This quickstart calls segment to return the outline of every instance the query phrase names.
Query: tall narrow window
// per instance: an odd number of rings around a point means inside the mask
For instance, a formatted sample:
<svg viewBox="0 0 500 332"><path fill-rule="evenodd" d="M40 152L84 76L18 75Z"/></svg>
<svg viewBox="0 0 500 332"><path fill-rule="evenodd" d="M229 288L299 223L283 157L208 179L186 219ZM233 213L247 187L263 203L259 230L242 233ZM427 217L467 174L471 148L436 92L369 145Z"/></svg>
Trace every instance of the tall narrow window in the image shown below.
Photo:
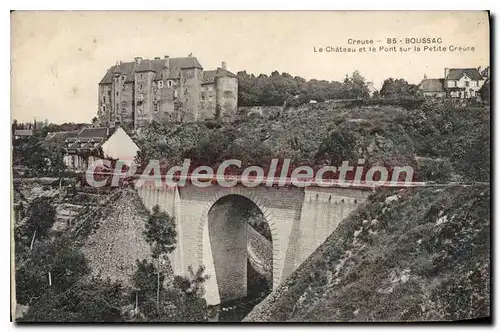
<svg viewBox="0 0 500 332"><path fill-rule="evenodd" d="M164 85L163 86L163 81L161 80L159 81L158 82L158 88L161 89L162 89Z"/></svg>

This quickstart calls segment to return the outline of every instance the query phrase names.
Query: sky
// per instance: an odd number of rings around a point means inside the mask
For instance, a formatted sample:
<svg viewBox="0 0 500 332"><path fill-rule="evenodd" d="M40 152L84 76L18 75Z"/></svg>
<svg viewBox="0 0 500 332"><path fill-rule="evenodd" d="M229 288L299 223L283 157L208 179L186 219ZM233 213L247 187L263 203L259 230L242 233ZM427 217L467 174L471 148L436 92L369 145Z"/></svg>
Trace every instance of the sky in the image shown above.
<svg viewBox="0 0 500 332"><path fill-rule="evenodd" d="M221 12L91 11L56 12L16 11L11 14L11 117L21 122L47 119L52 123L75 122L90 122L97 112L98 83L109 67L120 61L132 61L137 56L152 59L158 56L182 57L192 53L206 69L215 69L225 61L229 70L235 73L242 70L256 74L269 74L275 70L308 79L343 80L346 74L358 70L379 89L388 77L405 78L409 83L418 84L425 74L430 78L443 78L445 68L469 68L489 65L489 23L487 13L478 11L460 12L407 12L403 11L385 12L354 11L350 12L317 11ZM387 38L396 38L398 47L406 47L405 38L442 38L440 46L475 47L474 51L439 52L435 51L379 52L378 48L386 44ZM319 52L319 48L334 47L362 47L367 45L348 45L348 39L373 40L377 52L338 53L330 52Z"/></svg>

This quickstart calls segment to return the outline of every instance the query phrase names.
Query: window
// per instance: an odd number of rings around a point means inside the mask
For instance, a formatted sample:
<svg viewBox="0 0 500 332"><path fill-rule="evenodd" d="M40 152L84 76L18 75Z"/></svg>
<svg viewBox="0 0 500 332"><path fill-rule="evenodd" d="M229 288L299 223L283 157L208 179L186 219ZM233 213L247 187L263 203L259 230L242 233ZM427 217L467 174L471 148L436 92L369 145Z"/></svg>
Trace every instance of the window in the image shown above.
<svg viewBox="0 0 500 332"><path fill-rule="evenodd" d="M143 89L143 85L141 84L139 84L139 90L142 90Z"/></svg>
<svg viewBox="0 0 500 332"><path fill-rule="evenodd" d="M103 103L106 103L106 96L103 96Z"/></svg>
<svg viewBox="0 0 500 332"><path fill-rule="evenodd" d="M163 86L163 81L161 80L159 81L158 82L158 88L161 89L162 89L164 85Z"/></svg>
<svg viewBox="0 0 500 332"><path fill-rule="evenodd" d="M208 91L212 92L213 91L213 87L214 86L210 85L209 84Z"/></svg>
<svg viewBox="0 0 500 332"><path fill-rule="evenodd" d="M469 83L471 83L469 81L465 81L465 86L468 87L469 87Z"/></svg>
<svg viewBox="0 0 500 332"><path fill-rule="evenodd" d="M167 81L167 85L170 89L171 88L173 84L174 83L170 80Z"/></svg>
<svg viewBox="0 0 500 332"><path fill-rule="evenodd" d="M154 102L153 105L153 111L154 113L158 113L159 109L159 104L158 102Z"/></svg>
<svg viewBox="0 0 500 332"><path fill-rule="evenodd" d="M121 111L121 113L125 115L126 113L127 115L127 111L126 108L122 108Z"/></svg>
<svg viewBox="0 0 500 332"><path fill-rule="evenodd" d="M116 92L116 96L119 96L119 92L117 90Z"/></svg>
<svg viewBox="0 0 500 332"><path fill-rule="evenodd" d="M176 90L175 89L173 94L174 98L177 98L178 96L178 91Z"/></svg>
<svg viewBox="0 0 500 332"><path fill-rule="evenodd" d="M205 100L206 96L205 97L205 92L201 92L201 99L204 100Z"/></svg>
<svg viewBox="0 0 500 332"><path fill-rule="evenodd" d="M126 84L123 84L122 87L122 91L125 91L126 89Z"/></svg>
<svg viewBox="0 0 500 332"><path fill-rule="evenodd" d="M108 92L108 96L111 97L111 90L106 91Z"/></svg>
<svg viewBox="0 0 500 332"><path fill-rule="evenodd" d="M123 75L119 78L122 80L126 79L125 78L125 76Z"/></svg>

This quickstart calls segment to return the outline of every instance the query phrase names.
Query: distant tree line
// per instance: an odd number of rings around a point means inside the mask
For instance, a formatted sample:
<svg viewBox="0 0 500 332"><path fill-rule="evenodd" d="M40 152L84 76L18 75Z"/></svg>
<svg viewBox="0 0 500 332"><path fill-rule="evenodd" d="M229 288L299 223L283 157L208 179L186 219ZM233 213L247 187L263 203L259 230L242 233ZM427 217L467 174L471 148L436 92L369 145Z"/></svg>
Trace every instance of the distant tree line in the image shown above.
<svg viewBox="0 0 500 332"><path fill-rule="evenodd" d="M413 84L409 84L407 81L402 78L397 79L391 78L387 78L384 82L378 96L382 98L395 99L405 99L409 98L422 97L421 93L417 85ZM377 98L377 95L373 96Z"/></svg>
<svg viewBox="0 0 500 332"><path fill-rule="evenodd" d="M312 79L309 81L299 76L292 76L287 73L280 73L277 71L273 71L270 76L263 74L256 76L245 71L241 71L237 73L238 81L238 100L239 106L257 106L261 105L272 106L281 106L289 103L302 104L314 100L320 102L331 99L361 99L369 97L369 91L364 77L357 71L353 72L350 76L348 74L343 82Z"/></svg>

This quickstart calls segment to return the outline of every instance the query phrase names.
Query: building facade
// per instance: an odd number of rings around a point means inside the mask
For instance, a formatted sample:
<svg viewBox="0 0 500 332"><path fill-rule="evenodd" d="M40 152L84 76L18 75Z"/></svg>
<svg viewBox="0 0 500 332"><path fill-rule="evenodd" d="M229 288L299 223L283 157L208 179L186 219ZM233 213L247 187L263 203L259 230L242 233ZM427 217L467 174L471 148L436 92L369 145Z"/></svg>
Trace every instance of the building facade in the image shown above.
<svg viewBox="0 0 500 332"><path fill-rule="evenodd" d="M444 78L430 79L425 76L419 85L419 89L423 92L423 95L427 97L436 97L440 98L445 97L465 99L479 98L479 91L484 84L489 75L489 67L483 70L480 68L445 68L444 74Z"/></svg>
<svg viewBox="0 0 500 332"><path fill-rule="evenodd" d="M126 164L133 162L137 154L140 150L130 136L120 127L115 128L102 127L98 128L84 128L75 134L69 132L63 143L65 154L63 158L63 162L69 170L80 172L85 172L89 165L100 159L115 160L120 160Z"/></svg>
<svg viewBox="0 0 500 332"><path fill-rule="evenodd" d="M108 69L99 84L98 119L101 126L113 127L118 123L126 128L135 129L153 121L163 122L168 121L187 122L229 117L236 112L238 91L238 84L236 75L228 71L225 62L217 70L204 71L197 58L191 56L180 58L171 58L167 55L162 59L158 57L152 60L136 57L133 62L120 62Z"/></svg>

